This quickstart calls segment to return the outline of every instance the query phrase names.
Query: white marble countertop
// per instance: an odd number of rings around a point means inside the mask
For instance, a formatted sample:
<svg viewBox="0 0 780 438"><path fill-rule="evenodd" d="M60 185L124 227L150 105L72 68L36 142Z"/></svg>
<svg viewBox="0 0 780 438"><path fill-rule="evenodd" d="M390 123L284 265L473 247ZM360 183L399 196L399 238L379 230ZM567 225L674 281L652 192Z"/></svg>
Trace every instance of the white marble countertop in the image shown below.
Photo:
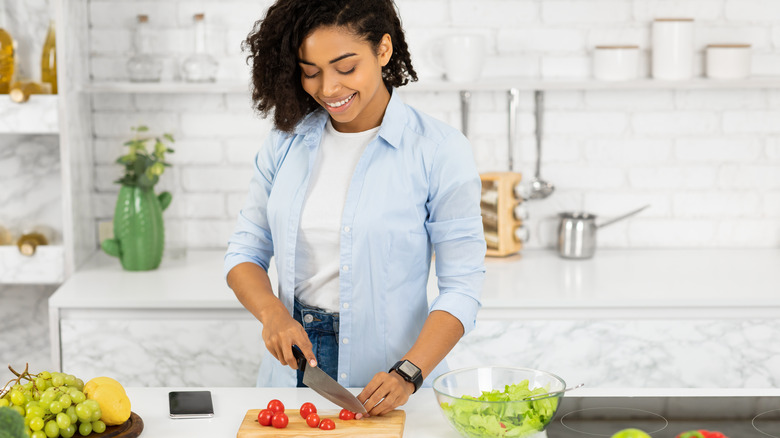
<svg viewBox="0 0 780 438"><path fill-rule="evenodd" d="M304 402L312 402L321 410L339 410L336 406L307 388L126 388L132 404L132 410L140 416L144 423L143 438L207 437L212 438L234 438L248 409L261 409L272 398L280 399L288 409L297 408ZM438 409L432 388L423 388L402 407L407 414L404 434L404 438L458 438L459 434L450 427ZM780 390L775 389L610 389L581 388L565 397L643 396L780 396ZM211 419L169 419L167 393L173 390L203 390L211 390L215 414ZM356 395L360 389L350 389Z"/></svg>
<svg viewBox="0 0 780 438"><path fill-rule="evenodd" d="M543 319L587 318L663 318L778 317L780 309L780 249L700 249L696 250L600 250L591 260L565 260L548 250L528 250L508 258L487 258L487 272L479 318L520 318ZM242 310L241 306L225 283L222 273L222 251L189 251L185 258L164 261L159 270L144 272L124 271L117 260L99 252L58 289L49 302L50 307L65 309L206 309ZM429 284L429 296L436 295L435 278L432 274ZM272 285L276 284L274 268L270 272Z"/></svg>

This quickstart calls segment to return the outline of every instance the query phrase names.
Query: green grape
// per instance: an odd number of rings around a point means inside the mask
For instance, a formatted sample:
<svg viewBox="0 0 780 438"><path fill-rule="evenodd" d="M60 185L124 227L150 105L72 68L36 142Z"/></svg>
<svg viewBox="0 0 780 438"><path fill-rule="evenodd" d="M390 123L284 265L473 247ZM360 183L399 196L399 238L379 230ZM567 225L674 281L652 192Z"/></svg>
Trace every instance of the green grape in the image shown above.
<svg viewBox="0 0 780 438"><path fill-rule="evenodd" d="M72 423L71 419L66 413L62 412L61 412L56 415L56 419L57 425L61 428L59 429L64 429L71 425Z"/></svg>
<svg viewBox="0 0 780 438"><path fill-rule="evenodd" d="M75 410L75 406L71 406L66 409L66 413L70 418L71 419L71 423L75 424L78 420L78 417Z"/></svg>
<svg viewBox="0 0 780 438"><path fill-rule="evenodd" d="M35 417L30 420L29 425L30 429L34 431L39 431L43 429L44 427L44 422L42 418L40 417Z"/></svg>
<svg viewBox="0 0 780 438"><path fill-rule="evenodd" d="M61 403L57 401L54 401L49 405L49 409L52 414L56 414L61 413L63 408L62 407Z"/></svg>
<svg viewBox="0 0 780 438"><path fill-rule="evenodd" d="M34 386L33 382L27 382L21 385L24 391L30 391L32 390Z"/></svg>
<svg viewBox="0 0 780 438"><path fill-rule="evenodd" d="M101 433L105 432L106 428L106 427L105 423L99 420L97 421L92 422L92 428L95 433Z"/></svg>
<svg viewBox="0 0 780 438"><path fill-rule="evenodd" d="M9 400L5 398L1 398L3 399L0 399L0 407L8 407L10 404Z"/></svg>
<svg viewBox="0 0 780 438"><path fill-rule="evenodd" d="M71 406L72 402L72 400L70 395L66 393L65 393L60 396L60 397L58 401L62 405L63 409L66 409Z"/></svg>
<svg viewBox="0 0 780 438"><path fill-rule="evenodd" d="M85 436L89 435L92 431L92 427L91 423L87 422L84 422L79 424L78 430L80 435Z"/></svg>
<svg viewBox="0 0 780 438"><path fill-rule="evenodd" d="M40 373L39 374L38 376L44 379L49 380L50 380L52 376L50 372L48 371L44 371Z"/></svg>
<svg viewBox="0 0 780 438"><path fill-rule="evenodd" d="M31 434L31 438L47 438L46 434L41 430L39 431L35 431Z"/></svg>
<svg viewBox="0 0 780 438"><path fill-rule="evenodd" d="M78 390L83 391L84 383L82 379L78 378L76 378L76 382L74 386L78 389Z"/></svg>
<svg viewBox="0 0 780 438"><path fill-rule="evenodd" d="M76 386L76 377L70 374L66 374L64 378L64 381L67 386L72 386L70 387Z"/></svg>
<svg viewBox="0 0 780 438"><path fill-rule="evenodd" d="M90 421L93 422L100 420L100 419L102 416L102 412L99 407L97 409L93 409L92 414L90 418Z"/></svg>
<svg viewBox="0 0 780 438"><path fill-rule="evenodd" d="M31 402L27 402L24 407L28 410L33 407L38 407L40 406L40 402L38 401L29 401Z"/></svg>
<svg viewBox="0 0 780 438"><path fill-rule="evenodd" d="M59 427L56 422L57 421L51 420L47 422L46 423L44 430L45 433L48 438L55 438L59 435L60 431Z"/></svg>
<svg viewBox="0 0 780 438"><path fill-rule="evenodd" d="M60 431L60 435L64 438L70 438L75 435L76 431L76 426L72 424L66 428L61 428Z"/></svg>
<svg viewBox="0 0 780 438"><path fill-rule="evenodd" d="M45 403L47 402L50 403L56 399L58 395L58 391L56 388L52 387L47 389L43 392L43 393L41 397L41 401Z"/></svg>
<svg viewBox="0 0 780 438"><path fill-rule="evenodd" d="M26 409L26 415L38 417L44 417L45 413L45 410L39 406L35 405L37 406L32 406Z"/></svg>
<svg viewBox="0 0 780 438"><path fill-rule="evenodd" d="M25 411L23 407L22 406L14 405L10 407L10 408L18 413L23 416L25 416Z"/></svg>
<svg viewBox="0 0 780 438"><path fill-rule="evenodd" d="M64 383L64 376L60 373L54 373L51 378L52 382L52 385L56 387L62 386Z"/></svg>
<svg viewBox="0 0 780 438"><path fill-rule="evenodd" d="M92 410L89 404L83 403L78 403L75 408L76 414L80 420L85 421L89 421L92 415Z"/></svg>
<svg viewBox="0 0 780 438"><path fill-rule="evenodd" d="M72 399L72 402L76 404L82 403L86 398L82 391L72 388L68 391Z"/></svg>
<svg viewBox="0 0 780 438"><path fill-rule="evenodd" d="M48 381L40 377L39 377L35 379L35 386L40 390L44 390L48 388Z"/></svg>
<svg viewBox="0 0 780 438"><path fill-rule="evenodd" d="M10 399L13 404L17 406L20 406L26 403L26 400L24 394L20 391L16 389L13 389L10 393Z"/></svg>

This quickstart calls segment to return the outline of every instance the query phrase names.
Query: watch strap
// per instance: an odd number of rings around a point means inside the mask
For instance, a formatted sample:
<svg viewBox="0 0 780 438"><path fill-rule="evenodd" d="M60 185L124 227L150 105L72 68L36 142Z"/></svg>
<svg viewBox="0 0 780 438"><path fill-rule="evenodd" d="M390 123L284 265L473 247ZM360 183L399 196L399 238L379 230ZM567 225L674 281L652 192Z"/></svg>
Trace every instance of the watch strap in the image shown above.
<svg viewBox="0 0 780 438"><path fill-rule="evenodd" d="M400 360L393 365L389 371L389 372L396 371L402 378L408 382L412 383L414 386L414 390L413 395L422 386L423 380L422 373L419 367L415 366L411 361L405 360ZM406 361L418 371L414 375L410 375L404 371L401 367Z"/></svg>

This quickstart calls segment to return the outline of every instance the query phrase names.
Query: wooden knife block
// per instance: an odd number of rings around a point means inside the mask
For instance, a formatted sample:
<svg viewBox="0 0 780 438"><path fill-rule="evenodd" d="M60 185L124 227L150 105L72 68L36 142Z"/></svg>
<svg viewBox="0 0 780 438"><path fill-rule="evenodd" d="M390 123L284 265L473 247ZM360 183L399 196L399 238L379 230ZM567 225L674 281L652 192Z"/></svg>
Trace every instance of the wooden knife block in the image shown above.
<svg viewBox="0 0 780 438"><path fill-rule="evenodd" d="M514 188L522 179L520 173L510 172L493 172L481 174L482 192L481 208L483 220L483 226L487 243L487 256L502 257L516 253L522 249L522 242L515 238L515 229L523 225L521 220L516 219L514 215L514 208L524 200L515 198Z"/></svg>

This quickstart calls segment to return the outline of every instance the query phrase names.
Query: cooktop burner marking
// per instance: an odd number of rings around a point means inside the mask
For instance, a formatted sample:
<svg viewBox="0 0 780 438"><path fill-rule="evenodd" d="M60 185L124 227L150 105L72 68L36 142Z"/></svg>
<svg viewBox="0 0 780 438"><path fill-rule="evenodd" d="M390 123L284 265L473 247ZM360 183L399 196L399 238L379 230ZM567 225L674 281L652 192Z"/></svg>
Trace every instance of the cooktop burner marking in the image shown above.
<svg viewBox="0 0 780 438"><path fill-rule="evenodd" d="M651 431L646 431L649 435L660 431L666 428L669 423L666 418L656 413L640 409L617 407L594 407L581 409L567 413L560 418L561 425L568 429L578 433L594 436L610 437L613 434L603 434L584 431L570 427L565 423L566 417L570 416L570 415L587 411L604 410L606 414L609 414L607 418L611 418L615 411L631 411L654 417L655 418L641 418L642 421L654 420L663 421L663 426ZM624 420L638 420L633 418L627 418Z"/></svg>
<svg viewBox="0 0 780 438"><path fill-rule="evenodd" d="M780 438L778 435L774 435L766 432L760 429L756 424L756 420L763 416L773 413L777 413L775 420L780 419L780 409L774 409L759 414L754 417L751 422L755 430L756 430L764 435L775 438Z"/></svg>

